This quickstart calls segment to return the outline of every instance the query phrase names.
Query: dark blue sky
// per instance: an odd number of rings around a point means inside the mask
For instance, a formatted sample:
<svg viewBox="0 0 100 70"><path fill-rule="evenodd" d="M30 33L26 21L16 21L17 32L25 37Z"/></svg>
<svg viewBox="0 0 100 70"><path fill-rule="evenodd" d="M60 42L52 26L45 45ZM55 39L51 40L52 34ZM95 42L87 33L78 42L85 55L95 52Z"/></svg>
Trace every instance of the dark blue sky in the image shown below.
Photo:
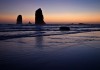
<svg viewBox="0 0 100 70"><path fill-rule="evenodd" d="M0 0L0 15L2 15L0 18L4 19L5 17L6 19L9 18L5 16L9 16L11 15L13 17L19 14L21 14L30 19L27 19L27 21L30 21L35 22L34 21L34 19L33 20L33 21L32 20L32 16L34 18L34 16L35 10L39 8L42 8L45 15L47 15L46 17L48 18L45 20L49 22L50 20L54 22L54 20L57 21L51 17L55 16L59 16L58 18L60 19L59 17L62 16L60 17L64 16L65 15L64 14L69 16L69 14L72 14L75 16L78 14L79 14L78 16L80 15L81 18L82 14L87 15L87 14L91 15L90 18L92 15L96 17L97 14L100 15L100 0ZM67 22L67 20L65 21L64 19L64 22ZM70 16L74 17L72 15ZM97 15L98 19L99 19L99 18ZM64 17L62 18L66 19ZM1 17L4 16L3 18ZM67 17L66 15L65 17ZM53 19L50 19L51 18Z"/></svg>

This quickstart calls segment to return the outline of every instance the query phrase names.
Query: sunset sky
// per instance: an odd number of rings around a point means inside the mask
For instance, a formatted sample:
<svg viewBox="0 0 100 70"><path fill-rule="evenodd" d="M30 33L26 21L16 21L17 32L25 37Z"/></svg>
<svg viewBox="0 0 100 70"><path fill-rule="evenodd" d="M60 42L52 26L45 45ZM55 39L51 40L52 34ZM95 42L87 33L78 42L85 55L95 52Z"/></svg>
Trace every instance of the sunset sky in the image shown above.
<svg viewBox="0 0 100 70"><path fill-rule="evenodd" d="M16 19L18 15L22 15L23 17L23 23L28 23L29 21L33 23L34 23L35 17L35 12L38 8L42 8L44 16L44 19L46 23L100 23L100 0L0 0L0 23L11 23L15 24L16 23Z"/></svg>

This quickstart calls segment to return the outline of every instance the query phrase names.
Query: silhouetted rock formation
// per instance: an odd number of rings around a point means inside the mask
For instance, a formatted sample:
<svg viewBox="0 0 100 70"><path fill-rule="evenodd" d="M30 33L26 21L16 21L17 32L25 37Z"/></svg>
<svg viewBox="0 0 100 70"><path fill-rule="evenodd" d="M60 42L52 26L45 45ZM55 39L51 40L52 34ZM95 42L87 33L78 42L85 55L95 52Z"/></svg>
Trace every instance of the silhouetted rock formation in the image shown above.
<svg viewBox="0 0 100 70"><path fill-rule="evenodd" d="M17 20L17 24L22 24L22 15L18 15Z"/></svg>
<svg viewBox="0 0 100 70"><path fill-rule="evenodd" d="M40 25L44 25L45 24L44 19L44 17L41 9L40 7L37 11L36 9L35 16L35 24Z"/></svg>
<svg viewBox="0 0 100 70"><path fill-rule="evenodd" d="M79 25L84 25L84 23L79 23Z"/></svg>
<svg viewBox="0 0 100 70"><path fill-rule="evenodd" d="M60 27L60 29L58 30L65 31L70 31L70 28L68 27Z"/></svg>
<svg viewBox="0 0 100 70"><path fill-rule="evenodd" d="M29 23L27 24L32 24L29 20Z"/></svg>

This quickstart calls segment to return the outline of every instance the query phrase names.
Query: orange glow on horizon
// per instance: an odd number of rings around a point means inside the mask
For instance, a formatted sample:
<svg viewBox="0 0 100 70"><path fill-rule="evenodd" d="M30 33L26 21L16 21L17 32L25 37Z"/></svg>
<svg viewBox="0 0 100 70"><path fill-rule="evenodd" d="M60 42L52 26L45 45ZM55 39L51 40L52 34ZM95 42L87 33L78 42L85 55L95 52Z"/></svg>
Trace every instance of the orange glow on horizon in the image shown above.
<svg viewBox="0 0 100 70"><path fill-rule="evenodd" d="M88 14L84 13L86 14L82 14L76 13L77 14L71 13L67 13L59 14L58 16L58 12L57 14L45 14L44 17L44 21L47 23L53 22L56 23L60 22L59 23L61 22L65 23L69 22L72 23L76 23L77 22L78 23L80 22L85 23L89 23L87 22L92 23L97 23L95 22L100 23L100 14ZM0 18L0 22L11 23L16 23L17 16L15 15L9 15L5 16L1 15ZM24 15L26 16L22 15L23 19L23 23L28 23L30 21L32 23L34 23L35 19L35 18L34 14L33 16L29 15Z"/></svg>
<svg viewBox="0 0 100 70"><path fill-rule="evenodd" d="M74 22L72 23L77 22L84 22L82 23L89 22L95 22L99 23L100 21L100 15L96 14L97 15L93 14L95 15L87 14L58 14L60 15L54 14L55 15L50 14L47 16L45 16L45 21L50 22Z"/></svg>
<svg viewBox="0 0 100 70"><path fill-rule="evenodd" d="M0 18L0 22L4 23L2 22L7 23L11 23L15 22L15 16L12 15L6 16L1 15Z"/></svg>

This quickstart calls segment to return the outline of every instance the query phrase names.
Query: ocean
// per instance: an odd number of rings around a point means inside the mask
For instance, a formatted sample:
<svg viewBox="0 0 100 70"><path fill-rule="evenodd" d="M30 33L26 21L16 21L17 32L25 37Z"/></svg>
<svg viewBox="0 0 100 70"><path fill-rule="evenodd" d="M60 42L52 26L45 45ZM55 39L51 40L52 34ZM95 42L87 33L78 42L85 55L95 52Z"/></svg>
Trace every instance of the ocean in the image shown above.
<svg viewBox="0 0 100 70"><path fill-rule="evenodd" d="M54 24L56 25L50 24L42 26L29 25L27 25L1 24L0 27L0 70L100 70L100 25L98 24ZM62 31L58 29L61 27L70 27L70 31Z"/></svg>
<svg viewBox="0 0 100 70"><path fill-rule="evenodd" d="M55 35L70 34L83 32L94 31L100 31L100 24L49 24L41 26L39 26L32 24L17 25L15 24L1 24L0 27L0 40L12 38L22 37L26 37L39 36L44 36ZM62 31L61 32L60 27L69 27L70 29L70 31Z"/></svg>

